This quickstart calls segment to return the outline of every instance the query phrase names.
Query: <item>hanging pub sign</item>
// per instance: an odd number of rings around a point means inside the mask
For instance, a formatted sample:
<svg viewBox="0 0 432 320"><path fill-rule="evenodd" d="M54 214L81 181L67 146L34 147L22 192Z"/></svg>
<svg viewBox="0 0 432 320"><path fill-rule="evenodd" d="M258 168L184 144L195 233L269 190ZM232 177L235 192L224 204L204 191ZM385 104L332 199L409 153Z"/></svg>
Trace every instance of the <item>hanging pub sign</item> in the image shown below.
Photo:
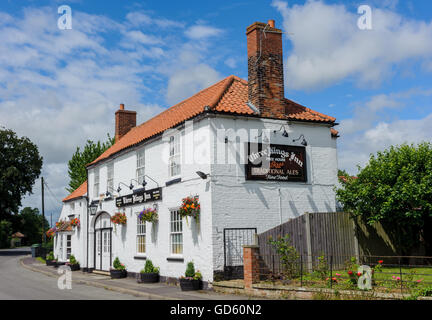
<svg viewBox="0 0 432 320"><path fill-rule="evenodd" d="M246 180L262 180L279 181L302 182L307 182L306 155L305 147L299 146L294 146L270 144L254 143L248 142L250 143L246 143L247 161L245 169L246 173Z"/></svg>
<svg viewBox="0 0 432 320"><path fill-rule="evenodd" d="M138 191L128 195L122 196L116 198L116 205L117 207L121 207L139 204L151 201L155 201L163 199L162 198L162 188L158 188L147 190L138 190Z"/></svg>

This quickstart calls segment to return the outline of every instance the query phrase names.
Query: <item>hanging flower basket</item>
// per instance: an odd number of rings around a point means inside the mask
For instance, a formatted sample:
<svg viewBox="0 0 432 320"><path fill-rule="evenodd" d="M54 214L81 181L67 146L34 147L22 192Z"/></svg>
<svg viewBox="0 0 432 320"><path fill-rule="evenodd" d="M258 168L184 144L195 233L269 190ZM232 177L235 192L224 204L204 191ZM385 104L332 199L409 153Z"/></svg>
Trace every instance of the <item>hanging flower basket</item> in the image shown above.
<svg viewBox="0 0 432 320"><path fill-rule="evenodd" d="M64 221L60 220L61 221L56 222L55 228L56 227L58 231L62 231L66 229L68 227L69 223L68 221Z"/></svg>
<svg viewBox="0 0 432 320"><path fill-rule="evenodd" d="M110 218L112 223L117 225L126 225L127 219L125 213L117 212L119 213L116 213Z"/></svg>
<svg viewBox="0 0 432 320"><path fill-rule="evenodd" d="M140 212L140 213L138 217L142 221L154 223L158 221L158 214L156 210L152 208L147 208Z"/></svg>
<svg viewBox="0 0 432 320"><path fill-rule="evenodd" d="M57 228L56 227L52 227L54 228L50 228L47 232L46 230L46 236L49 238L53 238L57 232Z"/></svg>
<svg viewBox="0 0 432 320"><path fill-rule="evenodd" d="M187 197L183 199L182 200L182 204L180 208L179 213L182 218L185 217L187 222L187 217L191 217L195 219L198 223L199 222L200 212L200 207L199 198L200 197L197 196L193 197Z"/></svg>
<svg viewBox="0 0 432 320"><path fill-rule="evenodd" d="M70 221L70 225L73 227L78 227L79 229L80 225L80 220L79 218L75 218Z"/></svg>

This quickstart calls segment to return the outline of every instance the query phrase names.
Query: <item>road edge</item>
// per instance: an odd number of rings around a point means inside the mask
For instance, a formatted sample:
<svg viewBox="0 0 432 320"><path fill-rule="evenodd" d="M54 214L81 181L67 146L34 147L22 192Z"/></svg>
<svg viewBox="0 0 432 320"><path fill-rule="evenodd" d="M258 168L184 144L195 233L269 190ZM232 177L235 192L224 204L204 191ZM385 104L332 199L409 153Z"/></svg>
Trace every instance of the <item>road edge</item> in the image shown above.
<svg viewBox="0 0 432 320"><path fill-rule="evenodd" d="M108 290L140 297L144 297L149 299L158 300L181 300L179 299L173 298L159 295L150 293L146 293L130 289L127 289L114 286L109 286L95 282L91 281L83 280L72 280L73 283L91 286L101 288ZM56 276L50 272L43 271L25 264L23 261L26 258L21 258L20 263L22 267L33 272L41 273L53 278L56 278Z"/></svg>

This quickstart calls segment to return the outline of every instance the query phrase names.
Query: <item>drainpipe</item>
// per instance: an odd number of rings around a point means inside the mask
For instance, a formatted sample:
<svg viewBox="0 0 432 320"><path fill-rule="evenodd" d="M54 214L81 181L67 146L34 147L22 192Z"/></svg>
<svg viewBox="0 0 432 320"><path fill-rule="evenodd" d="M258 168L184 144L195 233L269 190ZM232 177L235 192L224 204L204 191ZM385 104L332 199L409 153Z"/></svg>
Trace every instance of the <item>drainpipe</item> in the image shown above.
<svg viewBox="0 0 432 320"><path fill-rule="evenodd" d="M279 210L280 220L280 224L282 224L282 206L281 191L280 187L278 188L279 202Z"/></svg>

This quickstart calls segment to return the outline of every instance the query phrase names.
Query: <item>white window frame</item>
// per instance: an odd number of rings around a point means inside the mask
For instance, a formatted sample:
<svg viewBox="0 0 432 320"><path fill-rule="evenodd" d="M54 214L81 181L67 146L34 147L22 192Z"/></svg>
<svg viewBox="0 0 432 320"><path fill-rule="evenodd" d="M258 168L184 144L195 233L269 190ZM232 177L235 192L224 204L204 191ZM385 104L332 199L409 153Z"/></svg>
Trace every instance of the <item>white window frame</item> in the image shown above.
<svg viewBox="0 0 432 320"><path fill-rule="evenodd" d="M175 177L177 177L181 175L181 146L180 139L181 141L181 136L180 134L176 134L169 137L169 156L168 175L170 178Z"/></svg>
<svg viewBox="0 0 432 320"><path fill-rule="evenodd" d="M94 198L99 198L99 193L100 175L99 168L95 169L94 170L93 193Z"/></svg>
<svg viewBox="0 0 432 320"><path fill-rule="evenodd" d="M137 159L136 170L136 179L140 185L141 184L142 184L145 179L144 180L145 172L145 149L143 148L139 150L138 150L136 155Z"/></svg>
<svg viewBox="0 0 432 320"><path fill-rule="evenodd" d="M107 165L107 191L112 192L114 189L114 163L112 162Z"/></svg>
<svg viewBox="0 0 432 320"><path fill-rule="evenodd" d="M67 261L72 253L72 235L70 234L66 234L66 259Z"/></svg>
<svg viewBox="0 0 432 320"><path fill-rule="evenodd" d="M174 209L170 209L170 227L169 229L170 233L170 237L169 241L170 245L170 254L173 256L183 256L184 249L183 236L183 222L181 217L179 213L179 207Z"/></svg>
<svg viewBox="0 0 432 320"><path fill-rule="evenodd" d="M141 220L137 215L137 224L136 243L136 254L139 255L145 256L147 251L146 240L147 240L146 227L146 222ZM144 251L140 250L140 248L142 249L143 247ZM136 214L138 215L139 213Z"/></svg>
<svg viewBox="0 0 432 320"><path fill-rule="evenodd" d="M63 252L63 234L59 234L60 239L59 244L59 254L58 258L59 260L63 260L64 253Z"/></svg>

